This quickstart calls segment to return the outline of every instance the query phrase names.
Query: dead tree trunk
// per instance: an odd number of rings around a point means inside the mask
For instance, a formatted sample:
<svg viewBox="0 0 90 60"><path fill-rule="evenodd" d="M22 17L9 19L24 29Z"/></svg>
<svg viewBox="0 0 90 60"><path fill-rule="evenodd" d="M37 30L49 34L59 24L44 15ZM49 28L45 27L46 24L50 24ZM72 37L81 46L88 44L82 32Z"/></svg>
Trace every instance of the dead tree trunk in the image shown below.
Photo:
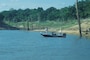
<svg viewBox="0 0 90 60"><path fill-rule="evenodd" d="M29 32L29 21L27 21L27 29Z"/></svg>
<svg viewBox="0 0 90 60"><path fill-rule="evenodd" d="M79 16L78 5L78 0L76 0L76 14L78 22L79 27L80 39L82 37L81 26L80 17Z"/></svg>

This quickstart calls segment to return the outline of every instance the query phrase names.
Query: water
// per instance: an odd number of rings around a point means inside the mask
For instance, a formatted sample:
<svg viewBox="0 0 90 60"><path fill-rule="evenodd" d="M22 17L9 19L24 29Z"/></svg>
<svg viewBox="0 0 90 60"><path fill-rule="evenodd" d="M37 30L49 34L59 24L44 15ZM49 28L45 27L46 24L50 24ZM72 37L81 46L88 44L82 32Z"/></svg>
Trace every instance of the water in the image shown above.
<svg viewBox="0 0 90 60"><path fill-rule="evenodd" d="M71 35L67 35L67 37L65 38L46 38L42 36L41 36L39 32L35 32L21 31L15 31L5 30L1 30L0 33L0 60L90 60L90 40L84 38L80 39L79 38L78 36Z"/></svg>

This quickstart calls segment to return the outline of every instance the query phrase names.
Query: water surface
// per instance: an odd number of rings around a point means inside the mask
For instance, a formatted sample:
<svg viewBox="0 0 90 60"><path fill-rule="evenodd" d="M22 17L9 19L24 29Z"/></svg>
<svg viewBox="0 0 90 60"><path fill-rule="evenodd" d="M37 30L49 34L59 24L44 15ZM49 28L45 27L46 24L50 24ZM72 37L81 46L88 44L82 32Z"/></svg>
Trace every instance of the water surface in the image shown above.
<svg viewBox="0 0 90 60"><path fill-rule="evenodd" d="M78 36L72 35L67 35L67 37L65 38L46 38L42 36L41 36L39 32L35 32L23 31L17 31L5 30L1 30L0 33L0 60L90 60L90 40L83 38L81 39L80 40Z"/></svg>

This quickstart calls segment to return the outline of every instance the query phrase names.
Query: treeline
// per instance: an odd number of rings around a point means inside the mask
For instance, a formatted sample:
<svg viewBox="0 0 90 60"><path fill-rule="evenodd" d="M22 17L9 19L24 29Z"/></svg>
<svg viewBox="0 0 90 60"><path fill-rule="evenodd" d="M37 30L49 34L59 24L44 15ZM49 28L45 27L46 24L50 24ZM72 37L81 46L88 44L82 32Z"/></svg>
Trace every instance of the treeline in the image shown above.
<svg viewBox="0 0 90 60"><path fill-rule="evenodd" d="M76 13L75 4L72 6L66 7L59 9L54 8L56 7L51 7L45 10L41 7L39 7L36 9L30 9L28 8L24 10L23 9L19 9L17 10L13 9L13 8L8 11L4 11L0 12L0 21L10 21L14 22L29 21L31 22L38 21L40 22L48 20L53 21L59 20L60 22L61 20L66 21L76 19L78 19L76 17ZM81 0L83 1L79 1L78 6L79 4L79 14L80 18L84 18L83 19L90 17L90 0Z"/></svg>

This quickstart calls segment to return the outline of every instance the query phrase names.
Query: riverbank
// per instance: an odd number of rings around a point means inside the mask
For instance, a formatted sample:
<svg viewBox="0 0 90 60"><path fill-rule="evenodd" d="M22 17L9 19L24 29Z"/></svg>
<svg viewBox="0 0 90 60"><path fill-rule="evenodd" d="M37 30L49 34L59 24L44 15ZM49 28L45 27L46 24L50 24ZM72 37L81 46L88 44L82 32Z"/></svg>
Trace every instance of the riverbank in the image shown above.
<svg viewBox="0 0 90 60"><path fill-rule="evenodd" d="M38 22L37 20L36 22L28 22L28 24L27 24L27 22L17 22L16 24L15 22L5 22L6 24L3 25L3 27L0 27L1 28L3 29L3 28L6 28L8 30L8 26L16 27L16 28L20 28L20 29L26 30L29 29L30 31L40 31L40 32L45 31L45 28L48 27L49 30L50 32L61 32L61 31L68 34L74 34L74 35L79 35L79 28L78 28L78 23L77 20L70 20L66 22L62 22L62 21L45 21L45 22ZM83 36L86 36L86 32L85 31L90 29L90 23L89 22L90 22L90 18L87 19L81 20L82 35L83 34ZM87 35L90 37L90 32L89 31ZM1 26L1 25L0 25ZM27 26L28 25L28 26ZM10 28L11 29L11 28Z"/></svg>
<svg viewBox="0 0 90 60"><path fill-rule="evenodd" d="M90 19L83 19L85 20L81 20L81 24L82 36L85 37L90 38ZM79 33L79 29L78 24L73 26L72 26L62 30L64 32L68 34L81 35ZM60 31L59 30L59 32L60 32Z"/></svg>
<svg viewBox="0 0 90 60"><path fill-rule="evenodd" d="M53 32L58 32L58 33L62 31L63 33L76 35L80 35L79 32L78 23L75 22L74 24L72 23L69 24L68 22L66 26L66 23L63 27L62 25L62 30L59 26L59 28L55 27L57 28L50 27L52 28L49 28L49 30L50 32L55 31ZM90 38L90 19L83 19L85 20L81 20L81 25L82 35L83 37L87 37ZM32 30L35 31L45 31L45 29L35 29L37 30ZM86 32L87 31L89 32Z"/></svg>
<svg viewBox="0 0 90 60"><path fill-rule="evenodd" d="M79 35L79 30L62 30L63 33L74 35L75 35L79 36L80 34ZM84 37L90 39L90 33L89 31L86 35L86 32L82 32L82 37ZM56 31L55 29L50 29L49 32L53 32L60 33L61 31L61 30ZM39 29L41 30L37 29L39 30L34 30L32 31L44 32L46 30L44 29Z"/></svg>

